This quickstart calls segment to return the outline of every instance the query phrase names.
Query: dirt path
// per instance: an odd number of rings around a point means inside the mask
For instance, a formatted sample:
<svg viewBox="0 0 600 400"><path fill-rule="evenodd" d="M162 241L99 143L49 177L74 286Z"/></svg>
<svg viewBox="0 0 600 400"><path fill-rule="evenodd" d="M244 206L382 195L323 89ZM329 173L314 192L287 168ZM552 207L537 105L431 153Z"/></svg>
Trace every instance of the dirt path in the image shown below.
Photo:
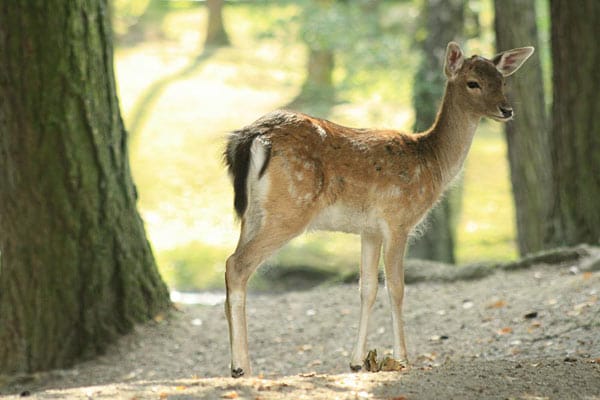
<svg viewBox="0 0 600 400"><path fill-rule="evenodd" d="M73 369L19 378L0 388L0 394L29 394L32 398L215 399L223 398L258 399L318 398L336 399L425 399L458 398L463 399L504 398L600 399L600 272L585 271L599 267L586 259L549 266L540 264L516 271L501 270L480 280L445 283L426 281L407 286L405 316L409 350L413 366L409 371L398 373L348 373L349 355L357 328L359 297L356 285L340 285L278 295L254 294L248 300L250 348L256 378L236 380L227 377L229 357L227 329L222 304L211 306L183 306L175 315L141 327L118 343L103 357L80 364ZM391 328L387 298L382 286L375 308L367 346L385 354L392 347Z"/></svg>

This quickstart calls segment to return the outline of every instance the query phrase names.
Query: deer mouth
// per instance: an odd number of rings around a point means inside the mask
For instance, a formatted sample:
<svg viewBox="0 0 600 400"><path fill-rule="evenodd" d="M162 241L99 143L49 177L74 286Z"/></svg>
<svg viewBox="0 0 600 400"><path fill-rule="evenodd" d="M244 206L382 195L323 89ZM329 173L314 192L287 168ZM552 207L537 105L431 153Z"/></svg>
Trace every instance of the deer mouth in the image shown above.
<svg viewBox="0 0 600 400"><path fill-rule="evenodd" d="M498 115L493 114L493 115L489 116L493 119L500 122L505 122L509 121L513 119L513 115L508 116Z"/></svg>

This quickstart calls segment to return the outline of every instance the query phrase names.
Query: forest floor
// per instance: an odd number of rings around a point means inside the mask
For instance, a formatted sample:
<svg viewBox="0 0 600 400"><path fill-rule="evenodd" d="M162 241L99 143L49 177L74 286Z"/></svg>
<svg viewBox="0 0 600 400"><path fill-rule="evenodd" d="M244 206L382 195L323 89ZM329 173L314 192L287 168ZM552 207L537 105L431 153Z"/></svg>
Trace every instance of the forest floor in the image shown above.
<svg viewBox="0 0 600 400"><path fill-rule="evenodd" d="M229 353L227 326L221 302L211 305L180 305L172 315L157 317L154 322L141 326L110 348L105 355L66 370L16 377L0 383L0 393L12 398L25 396L42 399L72 398L81 399L311 399L600 399L600 250L593 248L580 249L566 257L538 257L499 267L479 277L460 275L460 279L443 279L443 267L431 272L432 279L416 279L407 287L404 311L411 367L401 372L349 373L348 362L358 323L359 297L356 285L344 284L321 286L305 291L271 294L250 294L248 300L250 350L255 376L241 379L228 378ZM392 344L390 317L385 290L381 286L371 322L368 347L388 355ZM446 267L447 276L458 277L456 267Z"/></svg>

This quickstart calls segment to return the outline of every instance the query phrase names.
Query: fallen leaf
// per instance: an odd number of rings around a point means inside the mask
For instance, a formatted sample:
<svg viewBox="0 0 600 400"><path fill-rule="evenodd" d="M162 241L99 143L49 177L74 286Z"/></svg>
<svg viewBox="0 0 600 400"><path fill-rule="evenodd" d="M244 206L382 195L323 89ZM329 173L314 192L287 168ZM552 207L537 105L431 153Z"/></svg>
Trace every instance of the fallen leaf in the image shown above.
<svg viewBox="0 0 600 400"><path fill-rule="evenodd" d="M377 351L378 350L374 349L369 351L363 362L364 367L366 371L373 372L378 372L379 370L379 365L377 361Z"/></svg>
<svg viewBox="0 0 600 400"><path fill-rule="evenodd" d="M408 398L404 396L399 396L395 397L389 398L389 400L408 400Z"/></svg>
<svg viewBox="0 0 600 400"><path fill-rule="evenodd" d="M239 397L238 393L235 391L230 391L225 393L220 397L224 398L229 399L235 399Z"/></svg>
<svg viewBox="0 0 600 400"><path fill-rule="evenodd" d="M497 301L492 303L487 306L487 308L495 308L497 309L505 307L507 304L508 303L504 300L499 300Z"/></svg>
<svg viewBox="0 0 600 400"><path fill-rule="evenodd" d="M307 373L300 373L299 376L302 377L312 377L316 376L316 372L309 372Z"/></svg>
<svg viewBox="0 0 600 400"><path fill-rule="evenodd" d="M592 276L594 274L590 271L587 271L582 274L582 278L585 280L589 280Z"/></svg>
<svg viewBox="0 0 600 400"><path fill-rule="evenodd" d="M163 321L165 318L165 314L163 313L159 313L153 318L155 322L159 323Z"/></svg>
<svg viewBox="0 0 600 400"><path fill-rule="evenodd" d="M396 360L391 357L385 357L383 361L381 362L379 366L379 370L387 372L392 371L402 371L406 369L406 366L400 362Z"/></svg>
<svg viewBox="0 0 600 400"><path fill-rule="evenodd" d="M179 391L182 391L187 389L187 386L181 385L180 386L176 386L176 388L175 389Z"/></svg>
<svg viewBox="0 0 600 400"><path fill-rule="evenodd" d="M527 332L531 334L533 333L542 326L541 322L537 321L535 321L528 327Z"/></svg>
<svg viewBox="0 0 600 400"><path fill-rule="evenodd" d="M166 399L168 398L168 394L164 392L162 392L159 394L159 398L162 399Z"/></svg>
<svg viewBox="0 0 600 400"><path fill-rule="evenodd" d="M504 335L511 334L513 331L514 330L510 327L505 327L495 332L499 335Z"/></svg>

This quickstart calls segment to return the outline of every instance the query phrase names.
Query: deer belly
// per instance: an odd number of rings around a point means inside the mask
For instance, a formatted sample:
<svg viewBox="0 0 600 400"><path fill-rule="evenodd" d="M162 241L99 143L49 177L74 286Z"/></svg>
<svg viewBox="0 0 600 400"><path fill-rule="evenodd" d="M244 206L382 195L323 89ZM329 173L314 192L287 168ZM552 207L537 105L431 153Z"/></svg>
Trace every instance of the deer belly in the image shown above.
<svg viewBox="0 0 600 400"><path fill-rule="evenodd" d="M309 225L308 230L317 230L336 231L350 233L360 233L366 230L370 230L374 229L378 226L377 219L364 212L342 204L335 204L325 208L319 212Z"/></svg>

